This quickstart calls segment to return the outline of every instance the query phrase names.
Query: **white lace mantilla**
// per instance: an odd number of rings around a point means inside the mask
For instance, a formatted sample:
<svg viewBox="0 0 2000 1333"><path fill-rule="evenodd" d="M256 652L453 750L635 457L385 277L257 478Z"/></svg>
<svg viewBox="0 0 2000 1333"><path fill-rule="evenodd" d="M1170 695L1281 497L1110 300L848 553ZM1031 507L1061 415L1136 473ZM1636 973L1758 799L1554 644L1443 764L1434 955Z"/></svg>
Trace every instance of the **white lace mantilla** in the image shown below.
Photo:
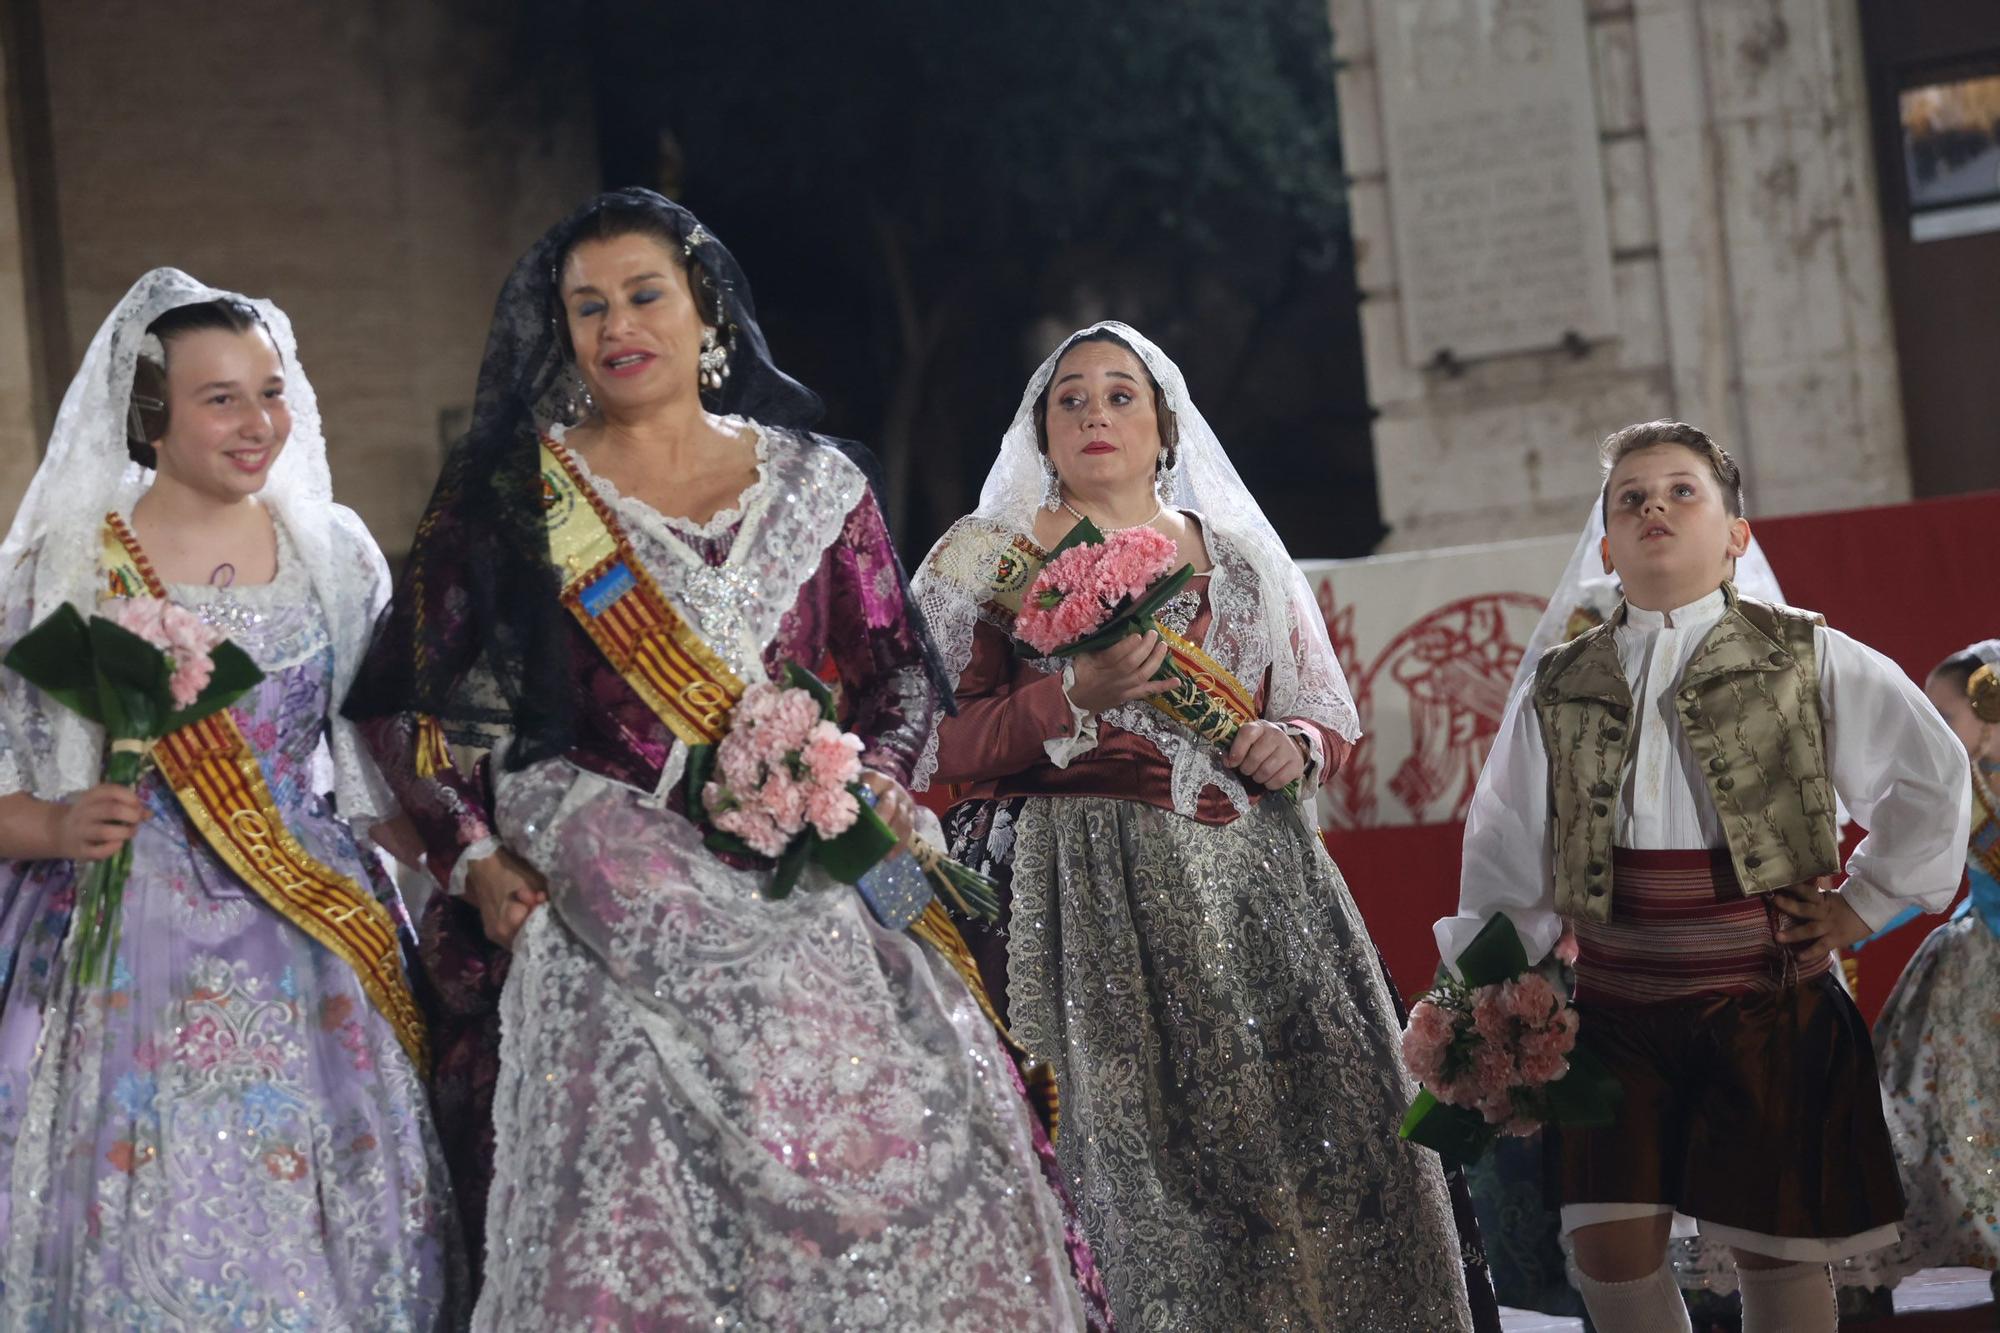
<svg viewBox="0 0 2000 1333"><path fill-rule="evenodd" d="M253 305L280 353L291 422L290 435L259 496L284 526L323 611L334 650L334 699L344 698L389 591L388 567L358 516L333 502L324 427L289 319L274 304L209 287L177 269L159 268L142 275L98 328L61 403L44 458L0 550L0 650L65 601L89 613L100 581L101 525L107 511L127 514L151 484L153 474L128 460L124 434L135 364L148 324L170 309L225 297ZM0 718L11 760L0 764L0 791L25 790L55 800L92 784L102 769L101 731L67 710L43 708L17 680L0 681ZM340 811L362 828L396 808L349 723L331 718L331 747Z"/></svg>

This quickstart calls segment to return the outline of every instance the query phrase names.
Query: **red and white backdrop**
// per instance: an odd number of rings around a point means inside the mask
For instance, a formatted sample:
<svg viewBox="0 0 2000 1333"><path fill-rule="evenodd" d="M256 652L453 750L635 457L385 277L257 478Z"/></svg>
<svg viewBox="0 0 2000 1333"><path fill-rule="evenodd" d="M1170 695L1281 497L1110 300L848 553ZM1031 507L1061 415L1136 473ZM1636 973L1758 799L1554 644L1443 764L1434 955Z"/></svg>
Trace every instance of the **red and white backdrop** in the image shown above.
<svg viewBox="0 0 2000 1333"><path fill-rule="evenodd" d="M1463 812L1500 717L1520 654L1574 545L1573 536L1349 561L1303 562L1350 680L1367 736L1323 799L1328 842L1398 983L1409 993L1426 985L1437 961L1429 923L1454 909ZM2000 492L1967 497L1764 520L1754 526L1790 603L1823 612L1832 625L1888 654L1917 680L1950 651L2000 632ZM1926 918L1867 948L1860 958L1859 999L1870 1020L1934 918Z"/></svg>

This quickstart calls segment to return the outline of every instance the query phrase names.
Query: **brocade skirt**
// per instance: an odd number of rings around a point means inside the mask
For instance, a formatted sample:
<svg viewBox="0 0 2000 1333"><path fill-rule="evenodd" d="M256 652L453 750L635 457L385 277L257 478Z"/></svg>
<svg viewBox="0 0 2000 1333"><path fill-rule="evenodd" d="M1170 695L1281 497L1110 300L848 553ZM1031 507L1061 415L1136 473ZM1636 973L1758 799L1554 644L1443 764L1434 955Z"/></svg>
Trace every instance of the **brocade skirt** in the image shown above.
<svg viewBox="0 0 2000 1333"><path fill-rule="evenodd" d="M1006 986L1014 1034L1056 1069L1064 1114L1057 1148L1122 1328L1136 1330L1365 1329L1375 1333L1464 1329L1471 1323L1453 1218L1436 1157L1397 1138L1397 1126L1416 1090L1400 1061L1400 1029L1375 949L1342 879L1316 835L1286 803L1266 799L1229 826L1209 826L1142 803L1090 797L1027 798L1016 819Z"/></svg>

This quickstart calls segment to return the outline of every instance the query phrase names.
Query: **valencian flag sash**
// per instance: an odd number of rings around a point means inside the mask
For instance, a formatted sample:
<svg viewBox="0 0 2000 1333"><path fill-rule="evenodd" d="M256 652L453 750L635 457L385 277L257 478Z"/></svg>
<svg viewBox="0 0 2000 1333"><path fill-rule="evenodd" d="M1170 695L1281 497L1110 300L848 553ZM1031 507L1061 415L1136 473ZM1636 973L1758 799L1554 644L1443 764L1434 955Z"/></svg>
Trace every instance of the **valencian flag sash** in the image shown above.
<svg viewBox="0 0 2000 1333"><path fill-rule="evenodd" d="M1153 628L1168 647L1169 656L1184 674L1187 682L1173 690L1150 697L1146 702L1211 743L1226 744L1242 726L1258 717L1252 691L1198 645L1155 619ZM1048 558L1046 553L1026 537L1017 534L993 550L982 554L978 577L983 579L989 600L1010 617L1019 614L1022 600Z"/></svg>
<svg viewBox="0 0 2000 1333"><path fill-rule="evenodd" d="M717 743L726 731L729 714L746 690L745 684L680 615L636 556L614 513L582 476L565 446L545 438L541 446L541 496L551 556L561 583L560 600L621 677L674 734L688 745ZM964 980L984 1013L1021 1060L1032 1091L1042 1100L1052 1137L1058 1120L1052 1076L1010 1037L987 994L972 954L950 918L934 900L906 930L935 948ZM437 748L436 739L419 742ZM436 735L434 721L426 729Z"/></svg>
<svg viewBox="0 0 2000 1333"><path fill-rule="evenodd" d="M362 886L315 859L287 828L271 794L256 754L226 708L167 734L149 752L191 824L220 860L274 910L349 965L421 1074L428 1070L427 1032L403 968L396 921L387 908ZM122 517L109 513L103 529L101 564L107 598L167 597L165 589Z"/></svg>

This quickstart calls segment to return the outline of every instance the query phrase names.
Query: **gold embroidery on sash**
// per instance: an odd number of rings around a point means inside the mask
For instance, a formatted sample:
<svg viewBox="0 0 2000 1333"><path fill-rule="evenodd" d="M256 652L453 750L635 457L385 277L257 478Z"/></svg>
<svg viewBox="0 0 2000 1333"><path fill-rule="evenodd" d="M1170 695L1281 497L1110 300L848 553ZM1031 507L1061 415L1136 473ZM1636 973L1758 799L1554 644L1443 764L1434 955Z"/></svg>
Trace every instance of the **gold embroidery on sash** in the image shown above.
<svg viewBox="0 0 2000 1333"><path fill-rule="evenodd" d="M271 907L350 966L421 1074L429 1068L426 1030L403 969L396 923L387 908L356 882L318 861L296 840L278 812L257 757L227 709L163 736L152 749L153 758L193 827L222 862ZM109 597L146 596L164 599L167 591L123 520L116 513L106 516L102 563Z"/></svg>

